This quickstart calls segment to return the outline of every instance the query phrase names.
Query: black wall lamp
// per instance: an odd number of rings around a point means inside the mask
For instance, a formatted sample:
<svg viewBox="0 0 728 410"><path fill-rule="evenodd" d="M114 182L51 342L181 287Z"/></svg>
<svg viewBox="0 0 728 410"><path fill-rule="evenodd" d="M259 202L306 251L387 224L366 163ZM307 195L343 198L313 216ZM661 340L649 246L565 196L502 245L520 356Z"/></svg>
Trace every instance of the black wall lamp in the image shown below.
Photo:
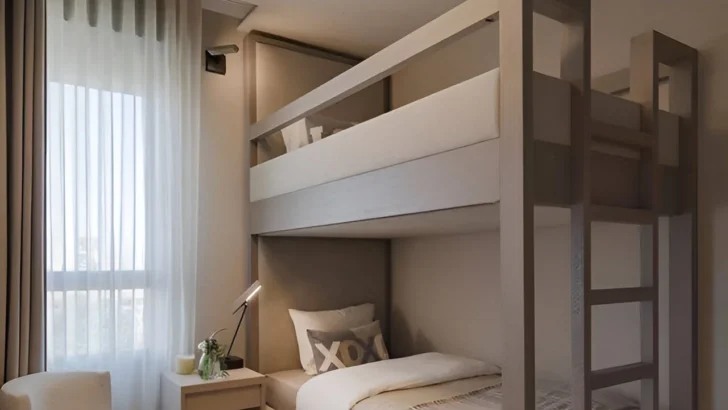
<svg viewBox="0 0 728 410"><path fill-rule="evenodd" d="M226 55L237 53L240 48L236 45L232 44L228 45L207 48L205 52L205 67L206 71L218 74L225 75L226 73Z"/></svg>

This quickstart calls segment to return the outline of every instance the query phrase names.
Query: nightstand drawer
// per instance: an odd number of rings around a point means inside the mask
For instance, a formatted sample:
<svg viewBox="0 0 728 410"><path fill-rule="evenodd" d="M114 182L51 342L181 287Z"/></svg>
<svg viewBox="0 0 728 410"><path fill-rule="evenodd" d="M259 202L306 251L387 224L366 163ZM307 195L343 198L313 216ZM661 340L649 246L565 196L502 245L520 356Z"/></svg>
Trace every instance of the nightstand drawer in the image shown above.
<svg viewBox="0 0 728 410"><path fill-rule="evenodd" d="M186 410L242 410L261 406L261 387L258 385L242 388L234 388L190 394L185 397L186 405L182 407Z"/></svg>

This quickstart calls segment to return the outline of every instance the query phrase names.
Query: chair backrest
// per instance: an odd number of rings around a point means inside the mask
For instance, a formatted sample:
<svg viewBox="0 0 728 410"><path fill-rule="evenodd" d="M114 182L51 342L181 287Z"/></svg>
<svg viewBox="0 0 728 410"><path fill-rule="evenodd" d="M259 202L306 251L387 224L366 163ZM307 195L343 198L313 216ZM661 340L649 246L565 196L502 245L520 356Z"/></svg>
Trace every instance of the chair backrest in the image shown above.
<svg viewBox="0 0 728 410"><path fill-rule="evenodd" d="M58 372L49 372L25 376L6 383L0 390L0 409L5 410L111 410L111 386L109 373L79 372L62 373Z"/></svg>

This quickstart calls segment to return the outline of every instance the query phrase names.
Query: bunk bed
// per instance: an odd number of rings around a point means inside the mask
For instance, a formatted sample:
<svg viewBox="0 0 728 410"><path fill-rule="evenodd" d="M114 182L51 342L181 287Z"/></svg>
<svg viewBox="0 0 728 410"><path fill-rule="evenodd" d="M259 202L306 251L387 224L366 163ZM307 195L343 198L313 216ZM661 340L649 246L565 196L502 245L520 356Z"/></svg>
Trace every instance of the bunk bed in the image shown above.
<svg viewBox="0 0 728 410"><path fill-rule="evenodd" d="M306 280L328 281L331 291L346 284L326 271L338 262L318 263L312 253L321 252L362 274L361 288L329 299L327 303L354 303L377 293L382 302L378 316L386 321L391 314L387 280L389 250L377 242L348 242L337 238L390 238L495 230L500 230L503 314L511 320L504 335L503 409L522 410L535 408L533 234L535 226L572 225L572 408L591 409L592 391L634 381L642 381L641 409L657 409L659 378L658 304L659 217L669 219L670 352L669 386L671 408L697 409L696 375L697 179L697 51L657 32L649 32L632 40L629 99L591 90L590 0L469 0L258 122L255 110L255 46L249 38L245 45L247 93L246 134L251 143L249 176L251 248L250 280L268 280L267 292L248 320L248 362L266 372L285 370L278 357L283 349L282 330L262 328L282 319L295 298L281 283ZM289 153L259 162L259 144L281 130L386 78L414 59L497 20L500 26L500 67ZM641 225L642 265L640 288L591 289L591 224L597 222ZM642 361L633 364L598 370L591 367L591 310L593 306L636 302L641 306ZM533 12L565 23L561 79L533 73ZM658 110L659 65L670 66L670 111ZM320 237L326 251L297 252L289 237ZM301 276L294 280L280 265L295 256ZM385 272L383 289L373 290L368 272ZM262 249L264 240L277 237L284 240ZM352 252L350 247L366 247L363 253Z"/></svg>

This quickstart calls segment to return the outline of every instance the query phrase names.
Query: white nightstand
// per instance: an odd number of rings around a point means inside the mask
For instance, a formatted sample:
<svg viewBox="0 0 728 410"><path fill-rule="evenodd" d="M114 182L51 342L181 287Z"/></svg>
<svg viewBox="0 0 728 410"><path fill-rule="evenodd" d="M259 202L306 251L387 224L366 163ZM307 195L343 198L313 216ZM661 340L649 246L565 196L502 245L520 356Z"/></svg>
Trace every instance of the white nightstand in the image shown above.
<svg viewBox="0 0 728 410"><path fill-rule="evenodd" d="M248 369L229 370L230 376L224 379L209 381L203 381L198 375L180 375L173 373L165 373L162 377L162 410L231 410L266 409L265 402L265 376Z"/></svg>

